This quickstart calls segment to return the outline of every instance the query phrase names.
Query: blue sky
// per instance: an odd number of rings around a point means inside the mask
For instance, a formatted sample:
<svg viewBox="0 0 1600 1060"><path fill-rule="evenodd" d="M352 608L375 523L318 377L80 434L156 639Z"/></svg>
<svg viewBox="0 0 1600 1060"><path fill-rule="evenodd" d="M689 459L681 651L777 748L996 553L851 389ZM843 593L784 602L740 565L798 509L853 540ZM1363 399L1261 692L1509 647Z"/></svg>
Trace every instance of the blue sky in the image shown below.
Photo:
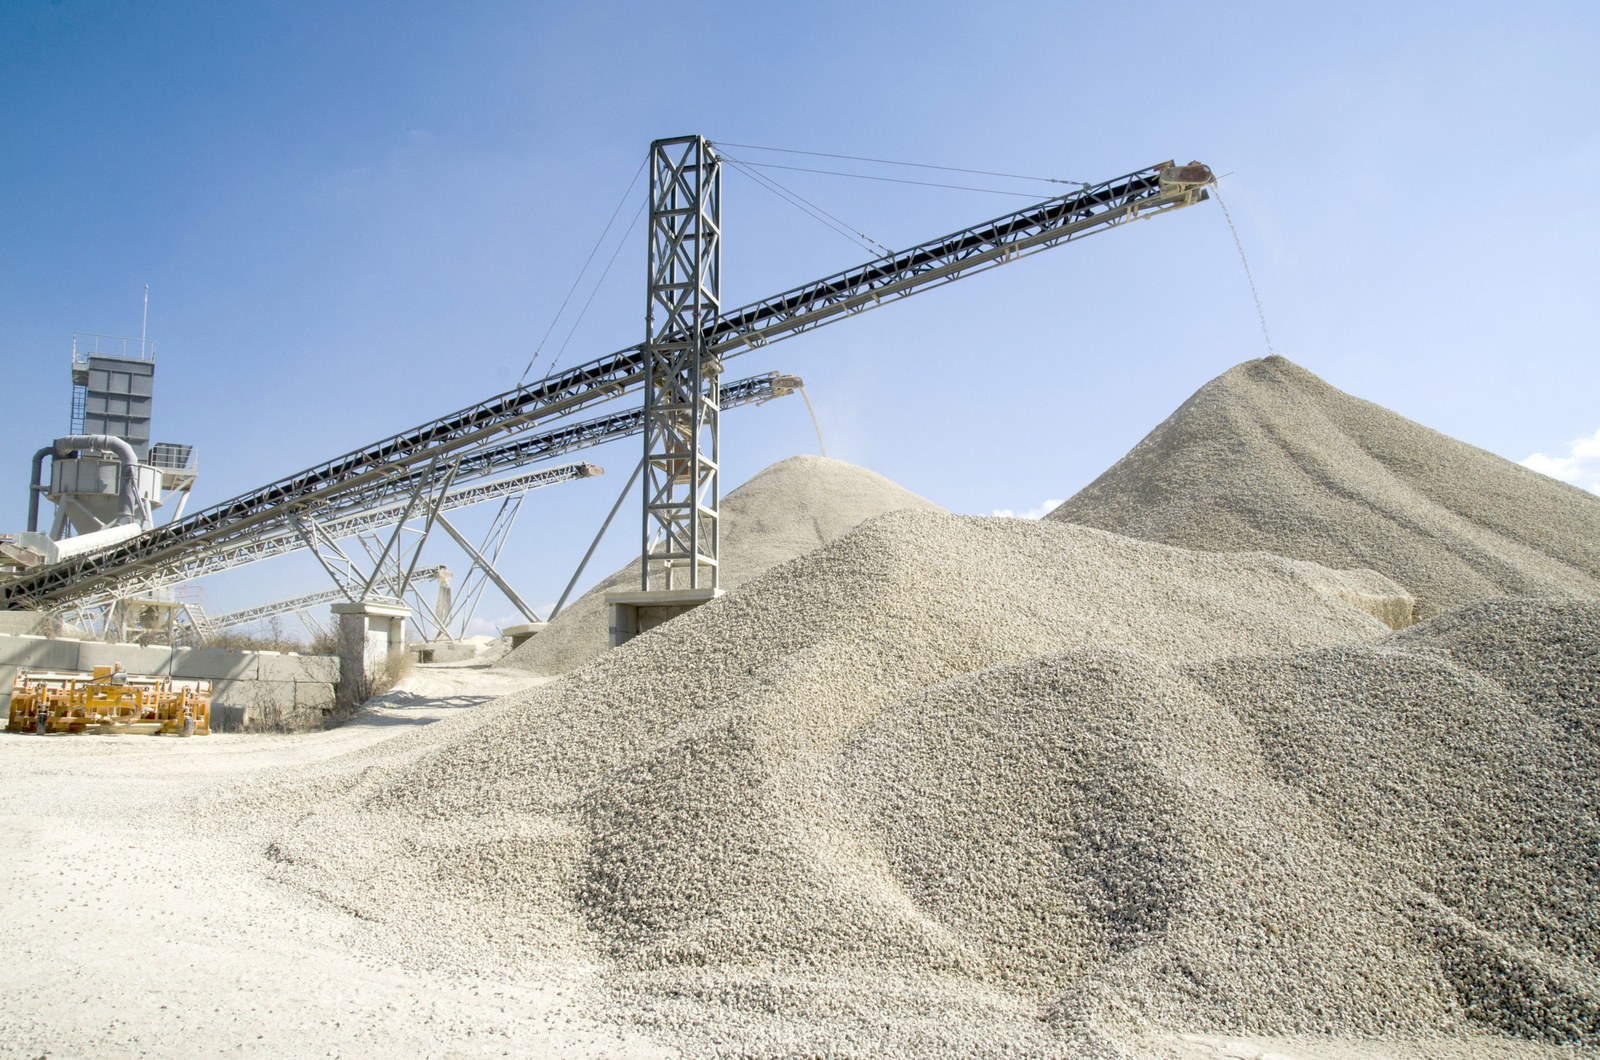
<svg viewBox="0 0 1600 1060"><path fill-rule="evenodd" d="M634 229L574 330L595 269L551 330L557 311L618 202L624 225L644 195L623 195L652 138L699 132L712 140L1095 181L1172 157L1212 164L1248 255L1276 349L1338 386L1475 445L1595 485L1600 476L1600 207L1588 189L1600 167L1600 6L1590 3L865 3L257 3L10 0L0 7L0 355L12 401L0 435L0 530L24 526L28 457L67 428L71 333L138 334L145 283L157 360L156 437L198 445L202 474L191 511L511 387L548 332L535 374L631 344L643 338L643 235ZM830 454L869 467L958 512L1028 511L1086 485L1210 377L1267 351L1230 232L1214 203L1072 244L738 358L731 377L777 368L806 378ZM735 171L725 175L723 304L734 306L871 257ZM502 568L531 601L554 600L638 457L634 441L589 453L612 476L535 493L524 508ZM1017 208L1026 198L768 170L785 185L889 246L903 246ZM803 404L792 399L724 417L725 486L817 443ZM284 559L207 580L213 611L323 587L310 563ZM610 571L637 549L636 515L610 536L591 573ZM1054 186L934 173L932 180L1052 194ZM795 161L729 147L740 159Z"/></svg>

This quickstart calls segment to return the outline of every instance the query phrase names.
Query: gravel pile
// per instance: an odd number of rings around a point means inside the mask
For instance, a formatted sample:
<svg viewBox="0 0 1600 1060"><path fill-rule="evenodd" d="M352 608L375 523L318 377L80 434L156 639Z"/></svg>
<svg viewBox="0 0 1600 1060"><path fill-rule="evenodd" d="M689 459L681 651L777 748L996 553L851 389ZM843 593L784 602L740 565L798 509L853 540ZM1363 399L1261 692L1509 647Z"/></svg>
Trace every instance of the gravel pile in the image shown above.
<svg viewBox="0 0 1600 1060"><path fill-rule="evenodd" d="M1439 659L1434 671L1460 674L1537 634L1476 619L1396 633L1351 599L1405 601L1379 578L1269 556L1191 552L1069 525L900 511L880 518L556 682L386 745L358 781L331 797L321 776L255 807L273 826L273 871L375 923L394 957L516 972L559 959L592 968L615 999L615 1016L695 1052L1120 1055L1118 1043L1163 1027L1325 1035L1464 1034L1473 1022L1525 1031L1510 997L1585 1011L1594 961L1556 939L1589 937L1581 911L1595 882L1592 864L1574 861L1553 878L1544 865L1582 848L1594 810L1592 756L1564 775L1531 751L1508 773L1506 805L1545 807L1520 861L1483 846L1439 854L1466 833L1391 852L1362 837L1395 791L1454 768L1448 797L1391 826L1407 830L1469 812L1481 756L1455 756L1456 742L1421 750L1284 720L1277 702L1328 710L1329 689L1407 717L1432 718L1442 706L1481 723L1459 742L1506 740L1482 715L1534 693L1500 670L1404 685L1413 699L1386 707L1385 660ZM1596 676L1592 613L1529 606L1529 623L1548 620L1590 640L1559 651L1576 714ZM1503 999L1465 1001L1464 984L1499 976ZM1478 906L1512 899L1524 908L1490 917ZM303 815L313 789L323 808Z"/></svg>
<svg viewBox="0 0 1600 1060"><path fill-rule="evenodd" d="M1257 1056L1266 1048L1216 1037L1243 1034L1292 1056L1553 1056L1600 1048L1600 600L1592 599L1594 500L1340 394L1276 358L1243 366L1210 385L1068 509L1098 511L1210 536L1197 551L1073 523L949 516L848 465L810 459L779 464L729 499L727 558L743 572L729 594L604 654L599 603L526 666L571 669L565 677L383 744L351 767L312 767L275 790L243 791L229 812L259 830L272 876L351 913L367 950L405 965L534 979L556 966L609 998L600 1014L692 1055Z"/></svg>
<svg viewBox="0 0 1600 1060"><path fill-rule="evenodd" d="M1600 1044L1600 661L1600 604L1512 601L1481 605L1370 644L1168 666L1128 653L1072 652L984 672L894 704L851 740L839 768L840 785L912 907L971 948L974 965L1041 998L1054 1018L1076 1023L1129 1017L1157 1026L1368 1036L1438 1032L1464 1021L1533 1039Z"/></svg>
<svg viewBox="0 0 1600 1060"><path fill-rule="evenodd" d="M1600 498L1419 425L1382 407L1351 397L1280 356L1243 363L1204 386L1114 466L1047 517L1141 538L1214 551L1263 550L1337 567L1369 568L1384 573L1415 594L1420 618L1470 602L1502 596L1600 596Z"/></svg>
<svg viewBox="0 0 1600 1060"><path fill-rule="evenodd" d="M721 586L731 590L776 565L799 556L833 540L870 517L900 509L943 510L876 473L842 461L801 454L772 465L721 499L722 557ZM564 674L608 651L608 615L603 596L613 589L638 589L640 565L635 561L609 576L573 603L532 640L514 651L500 664L547 675Z"/></svg>

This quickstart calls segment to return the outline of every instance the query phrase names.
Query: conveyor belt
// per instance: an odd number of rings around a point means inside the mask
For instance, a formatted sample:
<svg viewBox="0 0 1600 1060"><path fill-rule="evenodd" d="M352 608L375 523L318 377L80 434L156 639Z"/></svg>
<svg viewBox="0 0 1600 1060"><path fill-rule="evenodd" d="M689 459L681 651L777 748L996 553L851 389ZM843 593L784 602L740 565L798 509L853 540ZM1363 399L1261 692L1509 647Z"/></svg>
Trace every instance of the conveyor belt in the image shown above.
<svg viewBox="0 0 1600 1060"><path fill-rule="evenodd" d="M149 561L132 572L108 572L78 586L79 592L57 602L88 609L131 591L147 592L247 564L301 550L307 546L294 525L294 517L316 522L321 536L336 540L388 518L417 490L433 490L445 480L449 465L436 465L410 474L377 481L367 490L339 495L314 511L289 514L276 523L257 525L250 533L207 541L204 546L173 553L163 561ZM518 433L511 441L463 453L452 483L462 487L506 470L521 467L639 433L643 419L643 411L637 408L539 432ZM791 393L801 385L800 379L773 372L736 381L720 389L723 407L760 403Z"/></svg>
<svg viewBox="0 0 1600 1060"><path fill-rule="evenodd" d="M290 516L319 511L384 489L392 481L442 467L467 450L488 446L501 436L574 413L642 387L646 362L642 345L635 345L468 407L298 473L121 544L33 571L0 585L0 609L46 608L83 598L142 570L172 566L184 558L284 526ZM710 351L724 358L881 304L1144 215L1189 205L1207 197L1202 182L1169 183L1162 178L1170 163L1162 163L926 242L723 314L707 336Z"/></svg>

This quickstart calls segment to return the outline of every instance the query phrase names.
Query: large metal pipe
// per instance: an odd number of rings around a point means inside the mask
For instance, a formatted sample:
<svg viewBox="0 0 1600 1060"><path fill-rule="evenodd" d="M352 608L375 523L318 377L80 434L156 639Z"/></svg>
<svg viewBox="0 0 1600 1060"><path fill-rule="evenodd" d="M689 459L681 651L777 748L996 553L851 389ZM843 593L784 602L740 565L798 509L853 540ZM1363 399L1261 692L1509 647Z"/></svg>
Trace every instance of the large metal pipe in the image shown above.
<svg viewBox="0 0 1600 1060"><path fill-rule="evenodd" d="M27 525L27 532L37 532L37 524L39 508L39 497L44 488L42 484L43 460L54 453L54 446L48 446L41 449L35 453L32 459L29 493Z"/></svg>
<svg viewBox="0 0 1600 1060"><path fill-rule="evenodd" d="M47 555L47 562L53 563L91 552L112 547L138 536L144 531L137 523L129 522L78 535L59 541L50 542L50 551Z"/></svg>
<svg viewBox="0 0 1600 1060"><path fill-rule="evenodd" d="M137 472L139 460L131 445L123 439L108 435L78 435L59 438L54 441L55 456L64 457L75 451L92 450L114 453L122 464L119 485L120 515L138 524L141 529L150 529L153 525L151 514L139 493Z"/></svg>

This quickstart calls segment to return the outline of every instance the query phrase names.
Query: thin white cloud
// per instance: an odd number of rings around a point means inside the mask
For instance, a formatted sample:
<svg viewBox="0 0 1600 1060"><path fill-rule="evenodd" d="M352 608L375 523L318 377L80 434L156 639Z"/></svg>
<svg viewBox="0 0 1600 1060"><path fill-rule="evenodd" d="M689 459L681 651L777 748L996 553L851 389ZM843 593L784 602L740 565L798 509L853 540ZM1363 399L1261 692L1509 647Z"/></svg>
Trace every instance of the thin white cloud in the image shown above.
<svg viewBox="0 0 1600 1060"><path fill-rule="evenodd" d="M1050 511L1064 503L1064 499L1047 499L1041 504L1031 509L1019 512L1008 509L993 510L992 515L996 517L1005 517L1038 520Z"/></svg>
<svg viewBox="0 0 1600 1060"><path fill-rule="evenodd" d="M1600 493L1600 429L1593 436L1574 440L1569 443L1566 456L1552 456L1539 453L1532 454L1520 463L1535 471L1572 484L1593 492Z"/></svg>

